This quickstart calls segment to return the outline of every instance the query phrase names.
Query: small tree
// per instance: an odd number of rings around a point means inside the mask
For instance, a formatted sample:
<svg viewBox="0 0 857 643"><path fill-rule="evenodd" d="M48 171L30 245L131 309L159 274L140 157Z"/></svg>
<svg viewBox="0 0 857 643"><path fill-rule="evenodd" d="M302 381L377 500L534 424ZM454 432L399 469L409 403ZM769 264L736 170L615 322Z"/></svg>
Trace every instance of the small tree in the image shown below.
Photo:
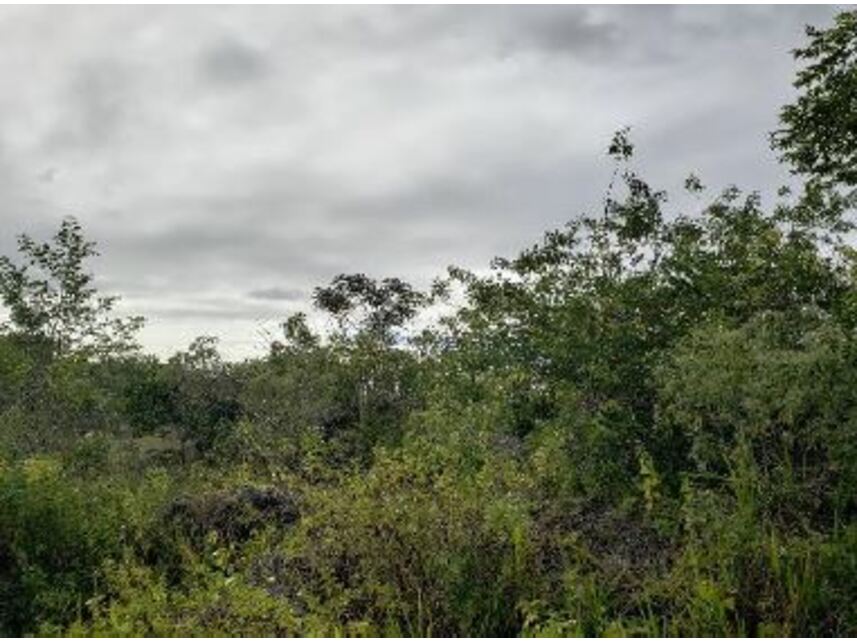
<svg viewBox="0 0 857 643"><path fill-rule="evenodd" d="M341 274L335 277L329 286L315 289L314 302L317 308L326 312L333 316L342 332L364 332L385 343L392 343L395 339L395 329L400 328L415 317L427 300L424 294L416 290L409 284L397 278L388 278L378 282L360 273L351 275Z"/></svg>
<svg viewBox="0 0 857 643"><path fill-rule="evenodd" d="M46 343L55 356L76 353L103 356L124 353L138 348L135 336L145 320L141 317L116 318L111 315L117 296L99 296L93 284L93 275L86 270L85 261L98 254L94 243L85 239L79 221L70 217L63 220L59 229L49 242L38 243L25 233L18 237L18 250L23 260L19 265L8 257L0 257L0 297L9 313L9 320L0 326L3 331L16 333L27 339Z"/></svg>

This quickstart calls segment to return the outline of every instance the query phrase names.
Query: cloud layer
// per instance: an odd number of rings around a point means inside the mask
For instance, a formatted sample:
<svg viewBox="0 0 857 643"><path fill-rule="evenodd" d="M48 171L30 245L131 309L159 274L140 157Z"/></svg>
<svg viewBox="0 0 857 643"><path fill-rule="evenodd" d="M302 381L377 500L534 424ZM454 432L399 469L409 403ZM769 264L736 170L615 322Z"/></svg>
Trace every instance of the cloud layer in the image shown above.
<svg viewBox="0 0 857 643"><path fill-rule="evenodd" d="M103 287L124 297L122 310L147 315L146 347L163 354L184 346L197 333L219 334L230 357L244 356L260 347L260 330L307 304L312 289L340 272L361 271L425 283L451 263L476 267L530 243L543 231L597 205L610 171L601 154L613 130L632 124L646 174L670 188L694 170L711 186L773 187L786 177L765 145L780 105L789 100L794 66L788 51L802 42L804 24L829 24L834 7L630 7L160 7L60 7L0 9L0 253L10 252L17 231L47 235L63 215L77 214L103 250L96 267Z"/></svg>

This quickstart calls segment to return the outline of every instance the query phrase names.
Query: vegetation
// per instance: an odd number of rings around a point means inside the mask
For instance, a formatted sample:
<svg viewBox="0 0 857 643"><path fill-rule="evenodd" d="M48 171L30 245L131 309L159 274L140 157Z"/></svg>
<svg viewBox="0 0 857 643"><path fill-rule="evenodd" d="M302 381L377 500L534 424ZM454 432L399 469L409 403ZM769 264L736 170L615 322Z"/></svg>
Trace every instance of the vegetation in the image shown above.
<svg viewBox="0 0 857 643"><path fill-rule="evenodd" d="M650 186L635 170L628 130L619 131L609 147L617 172L600 215L575 220L512 259L496 259L487 275L454 268L427 293L400 281L344 274L316 292L315 305L336 322L332 333L316 334L301 314L289 319L267 356L234 364L221 360L215 338L203 337L165 363L140 353L133 338L142 321L111 318L112 299L98 297L85 264L95 249L72 219L46 244L21 236L18 261L0 259L0 294L10 316L0 335L0 635L152 636L229 635L569 636L574 635L857 635L857 252L850 243L857 130L857 14L848 11L828 30L810 29L796 104L785 108L774 143L807 181L766 207L758 195L730 187L710 200L694 175L685 184L700 206L695 212L670 212L666 194ZM432 325L414 325L420 311L445 304L448 314Z"/></svg>

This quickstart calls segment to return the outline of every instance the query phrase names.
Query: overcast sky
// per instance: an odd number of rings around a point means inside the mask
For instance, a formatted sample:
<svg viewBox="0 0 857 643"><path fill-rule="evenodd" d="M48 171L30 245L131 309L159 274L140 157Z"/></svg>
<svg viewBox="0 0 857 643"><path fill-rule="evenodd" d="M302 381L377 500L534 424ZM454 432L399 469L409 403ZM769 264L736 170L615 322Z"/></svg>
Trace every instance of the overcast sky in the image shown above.
<svg viewBox="0 0 857 643"><path fill-rule="evenodd" d="M751 189L775 187L788 177L767 147L766 133L775 127L778 107L791 98L794 64L788 51L802 42L804 24L828 25L835 9L820 6L560 7L57 7L0 9L0 254L11 252L17 232L48 236L64 215L77 215L103 251L95 266L102 289L123 296L122 310L147 316L146 349L166 355L203 333L220 335L225 354L237 358L262 349L259 331L307 305L311 289L343 271L402 277L423 285L452 263L474 268L535 242L544 231L597 206L611 172L603 153L613 130L631 124L641 170L657 184L675 191L691 170L717 190L731 183Z"/></svg>

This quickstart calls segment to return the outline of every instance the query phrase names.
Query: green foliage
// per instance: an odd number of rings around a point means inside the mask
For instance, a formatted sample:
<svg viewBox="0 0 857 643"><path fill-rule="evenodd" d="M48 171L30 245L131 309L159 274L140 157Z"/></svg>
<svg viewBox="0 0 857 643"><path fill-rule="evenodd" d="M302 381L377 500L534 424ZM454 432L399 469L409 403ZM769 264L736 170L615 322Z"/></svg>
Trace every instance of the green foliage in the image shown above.
<svg viewBox="0 0 857 643"><path fill-rule="evenodd" d="M781 315L765 315L733 330L716 323L701 328L677 349L670 365L662 372L661 419L664 425L683 426L690 439L690 470L705 486L731 485L735 476L751 476L758 509L784 529L795 530L832 529L855 510L855 419L857 415L857 400L854 396L854 340L835 325L810 313L800 326L794 327Z"/></svg>
<svg viewBox="0 0 857 643"><path fill-rule="evenodd" d="M165 411L171 410L183 438L198 449L205 450L210 449L225 435L230 425L240 417L241 409L238 399L242 383L234 375L232 366L223 362L217 350L217 338L202 336L193 341L186 352L178 353L171 358L162 377L166 378L166 386L172 397L171 404L165 399Z"/></svg>
<svg viewBox="0 0 857 643"><path fill-rule="evenodd" d="M145 481L141 491L115 485L105 478L86 480L79 475L93 464L93 451L79 448L66 467L49 457L33 458L11 465L0 465L0 557L4 564L0 566L0 633L11 637L35 632L36 628L64 624L87 612L87 602L99 589L104 580L101 566L120 555L123 548L137 542L149 516L150 500L161 492L162 486L155 477Z"/></svg>
<svg viewBox="0 0 857 643"><path fill-rule="evenodd" d="M136 317L127 319L111 318L110 313L116 301L116 297L100 297L92 285L93 276L86 272L84 262L96 254L94 243L85 240L80 224L71 217L63 220L59 229L50 242L38 243L25 233L18 237L18 250L24 261L19 266L7 257L0 257L0 296L10 315L10 328L30 338L44 341L59 354L82 350L101 355L127 351L136 347L133 336L142 324L142 318Z"/></svg>
<svg viewBox="0 0 857 643"><path fill-rule="evenodd" d="M852 187L857 186L857 114L857 12L850 10L837 14L834 27L826 29L807 26L808 44L794 51L795 58L805 63L794 84L801 94L795 102L783 108L780 117L783 127L771 135L774 146L797 171L819 181Z"/></svg>
<svg viewBox="0 0 857 643"><path fill-rule="evenodd" d="M381 341L389 342L394 339L393 332L415 316L420 305L426 301L426 296L415 290L407 283L397 278L387 278L379 283L362 274L341 275L335 277L329 286L315 289L314 302L318 307L334 316L342 333L366 332Z"/></svg>
<svg viewBox="0 0 857 643"><path fill-rule="evenodd" d="M349 476L336 488L314 490L308 499L309 513L285 544L286 566L275 582L283 584L286 594L300 598L309 612L323 617L329 632L358 630L365 624L376 634L413 636L514 635L520 627L517 604L533 590L533 579L527 577L534 564L524 482L510 463L486 459L480 466L460 466L460 455L451 444L417 442L393 454L382 454L368 474Z"/></svg>
<svg viewBox="0 0 857 643"><path fill-rule="evenodd" d="M93 605L93 618L74 622L66 631L42 630L43 634L60 634L73 637L261 637L265 636L290 637L302 632L300 619L285 601L272 596L262 588L245 583L239 578L214 570L194 574L194 587L183 591L171 590L168 583L146 567L127 564L114 566L107 574L113 594L108 603L103 596Z"/></svg>

